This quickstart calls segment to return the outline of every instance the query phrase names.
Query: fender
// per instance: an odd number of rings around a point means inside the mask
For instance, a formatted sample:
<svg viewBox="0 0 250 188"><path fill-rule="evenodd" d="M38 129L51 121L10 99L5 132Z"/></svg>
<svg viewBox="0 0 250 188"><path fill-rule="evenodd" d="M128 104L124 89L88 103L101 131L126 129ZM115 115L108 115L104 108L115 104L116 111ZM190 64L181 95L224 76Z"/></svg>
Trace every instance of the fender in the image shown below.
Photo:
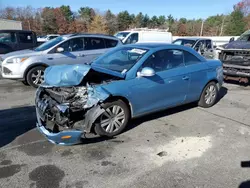
<svg viewBox="0 0 250 188"><path fill-rule="evenodd" d="M43 66L47 68L49 65L46 64L41 62L36 62L38 63L34 63L30 65L26 68L24 73L23 76L25 79L26 77L26 76L29 70L37 66Z"/></svg>

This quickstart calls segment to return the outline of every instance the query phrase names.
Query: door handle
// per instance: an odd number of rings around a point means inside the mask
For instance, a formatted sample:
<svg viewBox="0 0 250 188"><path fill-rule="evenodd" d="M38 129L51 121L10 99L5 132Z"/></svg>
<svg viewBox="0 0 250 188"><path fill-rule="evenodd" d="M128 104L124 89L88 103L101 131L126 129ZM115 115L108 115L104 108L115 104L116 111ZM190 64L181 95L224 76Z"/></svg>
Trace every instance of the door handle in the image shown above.
<svg viewBox="0 0 250 188"><path fill-rule="evenodd" d="M50 58L46 58L49 60L53 60L53 58L51 56Z"/></svg>
<svg viewBox="0 0 250 188"><path fill-rule="evenodd" d="M189 77L187 76L185 76L181 79L185 80L189 80Z"/></svg>

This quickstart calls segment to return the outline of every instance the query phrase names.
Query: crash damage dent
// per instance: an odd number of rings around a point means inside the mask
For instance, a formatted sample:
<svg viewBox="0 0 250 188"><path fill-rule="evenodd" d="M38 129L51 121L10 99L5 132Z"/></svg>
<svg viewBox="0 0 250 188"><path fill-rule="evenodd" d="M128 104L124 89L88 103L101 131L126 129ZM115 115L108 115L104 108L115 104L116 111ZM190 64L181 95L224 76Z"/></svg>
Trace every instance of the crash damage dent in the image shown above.
<svg viewBox="0 0 250 188"><path fill-rule="evenodd" d="M79 87L77 92L74 97L76 100L69 103L65 103L59 104L55 99L44 98L41 100L37 99L41 97L41 93L44 92L44 88L39 88L40 92L37 92L36 106L37 118L37 126L40 132L43 134L53 143L61 145L70 145L80 143L82 138L85 138L85 134L90 132L92 127L94 123L101 114L105 112L105 109L101 107L105 100L109 98L110 94L100 87L94 88L90 86L85 87ZM77 116L78 120L74 120Z"/></svg>
<svg viewBox="0 0 250 188"><path fill-rule="evenodd" d="M45 83L40 86L37 90L35 104L36 102L37 120L37 126L40 132L44 134L51 142L62 145L72 145L80 142L82 138L85 138L85 133L91 132L92 127L100 115L106 111L102 106L103 104L111 95L102 85L115 80L118 78L110 78L110 76L102 75L101 78L96 80L96 75L88 75L91 78L89 82L83 82L85 78L92 70L81 66L71 68L67 66L63 68L60 68L62 72L60 74L56 68L53 72L52 69L46 70L45 78ZM79 73L78 70L86 70L84 74ZM74 86L70 85L73 83L78 85Z"/></svg>
<svg viewBox="0 0 250 188"><path fill-rule="evenodd" d="M57 87L69 86L73 86L78 85L80 84L82 80L87 74L91 68L91 66L89 65L84 65L78 64L80 65L75 64L77 65L67 65L51 66L47 68L46 69L44 75L45 73L45 81L46 85Z"/></svg>
<svg viewBox="0 0 250 188"><path fill-rule="evenodd" d="M102 107L103 102L108 99L111 95L110 93L109 93L101 87L95 88L89 86L88 85L87 90L88 95L86 103L84 106L84 109L88 109L85 115L84 126L83 125L84 131L84 132L88 133L90 132L94 122L96 121L99 116L105 112L105 109L103 108Z"/></svg>

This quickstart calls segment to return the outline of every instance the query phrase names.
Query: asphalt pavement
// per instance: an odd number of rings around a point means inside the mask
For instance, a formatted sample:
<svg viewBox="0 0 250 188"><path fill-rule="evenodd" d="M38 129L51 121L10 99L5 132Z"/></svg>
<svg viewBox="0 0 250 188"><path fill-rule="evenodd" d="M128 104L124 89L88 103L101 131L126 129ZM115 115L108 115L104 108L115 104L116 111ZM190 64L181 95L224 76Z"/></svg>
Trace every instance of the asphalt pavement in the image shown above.
<svg viewBox="0 0 250 188"><path fill-rule="evenodd" d="M103 138L91 137L78 146L59 146L49 143L35 128L36 119L34 105L34 89L16 81L0 80L0 187L23 188L106 188L173 188L221 188L250 187L250 147L250 87L239 86L234 84L224 84L220 94L220 100L214 107L207 109L200 108L193 104L167 110L131 121L126 131L112 139L107 140Z"/></svg>

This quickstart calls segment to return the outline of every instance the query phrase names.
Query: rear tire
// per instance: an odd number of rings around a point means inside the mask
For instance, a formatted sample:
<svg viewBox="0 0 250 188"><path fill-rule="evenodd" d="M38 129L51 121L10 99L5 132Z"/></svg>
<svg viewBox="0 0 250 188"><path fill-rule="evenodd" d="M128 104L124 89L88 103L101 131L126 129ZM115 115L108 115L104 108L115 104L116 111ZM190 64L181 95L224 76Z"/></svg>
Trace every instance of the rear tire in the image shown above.
<svg viewBox="0 0 250 188"><path fill-rule="evenodd" d="M108 102L103 105L103 108L107 111L100 115L100 116L95 123L95 125L94 129L95 133L101 136L103 136L112 137L121 133L127 125L128 121L130 117L129 109L127 105L121 100L117 100L117 101Z"/></svg>
<svg viewBox="0 0 250 188"><path fill-rule="evenodd" d="M33 87L36 88L44 81L44 75L45 67L43 66L38 66L31 68L28 72L26 78L28 84Z"/></svg>
<svg viewBox="0 0 250 188"><path fill-rule="evenodd" d="M218 95L218 90L217 86L215 82L209 82L203 90L203 92L202 93L199 101L198 104L200 107L207 108L211 107L216 103Z"/></svg>

